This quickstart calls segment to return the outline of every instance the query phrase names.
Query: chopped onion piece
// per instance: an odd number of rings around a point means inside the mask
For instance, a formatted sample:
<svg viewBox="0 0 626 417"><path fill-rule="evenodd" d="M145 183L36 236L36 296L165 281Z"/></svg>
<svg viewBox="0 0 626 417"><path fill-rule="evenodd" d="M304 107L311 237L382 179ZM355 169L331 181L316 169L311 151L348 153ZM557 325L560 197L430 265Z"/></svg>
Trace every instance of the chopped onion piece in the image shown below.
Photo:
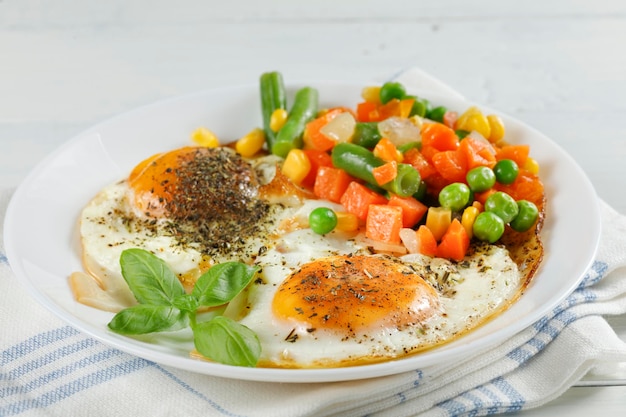
<svg viewBox="0 0 626 417"><path fill-rule="evenodd" d="M391 253L400 255L407 253L407 249L403 243L398 244L383 242L368 238L361 232L355 239L358 243L364 246L369 247L377 253Z"/></svg>
<svg viewBox="0 0 626 417"><path fill-rule="evenodd" d="M416 231L410 228L402 228L399 233L402 242L406 248L409 253L413 254L418 252L418 248L417 237Z"/></svg>
<svg viewBox="0 0 626 417"><path fill-rule="evenodd" d="M320 129L320 132L328 137L337 141L338 142L348 142L353 136L356 124L356 121L351 113L347 112L342 112Z"/></svg>
<svg viewBox="0 0 626 417"><path fill-rule="evenodd" d="M420 128L408 119L407 118L391 117L380 122L379 121L378 127L380 134L388 139L397 146L403 145L409 143L421 141Z"/></svg>

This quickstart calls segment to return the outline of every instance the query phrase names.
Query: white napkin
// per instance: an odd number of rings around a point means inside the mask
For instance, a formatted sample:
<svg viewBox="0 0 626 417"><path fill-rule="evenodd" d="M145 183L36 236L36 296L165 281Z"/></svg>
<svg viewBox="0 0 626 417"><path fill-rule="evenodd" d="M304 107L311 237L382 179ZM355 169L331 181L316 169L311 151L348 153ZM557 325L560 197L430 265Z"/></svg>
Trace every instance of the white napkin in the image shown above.
<svg viewBox="0 0 626 417"><path fill-rule="evenodd" d="M597 257L578 289L550 314L496 348L457 363L429 367L392 376L361 381L309 384L288 384L249 382L206 376L163 366L119 351L82 334L50 314L27 294L11 272L0 240L0 315L2 335L0 341L0 416L62 416L87 415L94 417L118 415L149 416L290 416L438 416L483 415L515 411L537 407L555 398L586 374L608 363L626 362L626 343L618 338L601 315L626 313L626 219L602 201L602 240ZM0 191L0 239L5 209L12 190ZM417 70L410 70L401 75L402 82L407 82L425 75Z"/></svg>

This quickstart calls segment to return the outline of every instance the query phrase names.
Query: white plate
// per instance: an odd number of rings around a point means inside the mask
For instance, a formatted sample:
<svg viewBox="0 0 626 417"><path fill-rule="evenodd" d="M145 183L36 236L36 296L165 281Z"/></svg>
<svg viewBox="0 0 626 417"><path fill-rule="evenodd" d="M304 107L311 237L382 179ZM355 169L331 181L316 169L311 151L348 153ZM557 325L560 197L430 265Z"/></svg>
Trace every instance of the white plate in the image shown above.
<svg viewBox="0 0 626 417"><path fill-rule="evenodd" d="M548 200L547 218L542 235L546 250L542 267L525 294L505 313L459 340L412 357L376 364L346 368L309 370L245 368L217 364L190 359L188 343L151 344L149 337L141 341L111 333L106 326L112 315L74 302L66 280L70 273L82 269L77 231L77 219L82 208L102 187L126 176L134 165L153 153L189 144L189 133L200 126L210 127L221 138L237 138L261 123L258 87L253 85L207 91L164 101L129 112L91 128L71 140L44 160L25 180L17 190L7 210L4 240L9 261L17 277L40 303L69 324L105 343L135 355L166 365L204 374L248 380L283 382L312 382L350 380L388 375L445 362L449 363L495 345L530 325L547 313L574 290L593 260L599 240L600 218L596 195L587 177L571 157L552 141L524 124L503 115L509 142L531 144L531 155L539 162ZM361 86L348 83L310 83L319 89L321 105L355 105L360 99ZM430 95L430 100L461 112L471 104L461 100ZM586 239L573 239L574 234Z"/></svg>

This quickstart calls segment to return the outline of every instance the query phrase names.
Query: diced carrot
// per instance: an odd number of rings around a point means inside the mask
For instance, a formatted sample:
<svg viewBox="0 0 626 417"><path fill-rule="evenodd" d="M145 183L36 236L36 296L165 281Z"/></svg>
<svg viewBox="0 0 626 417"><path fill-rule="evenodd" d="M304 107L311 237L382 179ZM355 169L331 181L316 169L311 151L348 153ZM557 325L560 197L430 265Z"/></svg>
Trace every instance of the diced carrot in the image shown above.
<svg viewBox="0 0 626 417"><path fill-rule="evenodd" d="M455 150L459 147L459 141L457 136L453 129L440 123L425 123L421 129L422 147L431 146L440 151Z"/></svg>
<svg viewBox="0 0 626 417"><path fill-rule="evenodd" d="M421 153L428 162L432 163L432 159L434 155L440 152L438 149L433 146L426 145L426 146L423 145L421 150L420 151Z"/></svg>
<svg viewBox="0 0 626 417"><path fill-rule="evenodd" d="M439 172L435 171L435 173L431 175L426 179L424 180L426 184L427 188L427 192L430 196L437 197L442 189L450 183L450 181L444 178Z"/></svg>
<svg viewBox="0 0 626 417"><path fill-rule="evenodd" d="M404 99L400 100L399 107L399 117L404 118L408 118L412 110L415 99L414 99L408 98L410 99Z"/></svg>
<svg viewBox="0 0 626 417"><path fill-rule="evenodd" d="M306 148L324 151L328 151L336 144L335 140L322 133L321 129L335 117L344 111L342 108L334 108L326 112L322 115L306 124L304 135L303 133L303 140Z"/></svg>
<svg viewBox="0 0 626 417"><path fill-rule="evenodd" d="M397 175L398 166L396 161L391 161L379 166L372 169L372 174L378 185L383 185L395 179Z"/></svg>
<svg viewBox="0 0 626 417"><path fill-rule="evenodd" d="M417 169L420 174L421 179L425 179L436 172L436 169L432 166L421 152L417 148L413 148L405 152L403 162L412 166Z"/></svg>
<svg viewBox="0 0 626 417"><path fill-rule="evenodd" d="M477 193L474 194L474 198L475 202L477 202L481 205L480 209L478 206L477 208L482 211L482 207L484 206L485 202L490 195L496 192L496 189L493 188L486 191Z"/></svg>
<svg viewBox="0 0 626 417"><path fill-rule="evenodd" d="M326 152L313 149L308 149L303 151L308 158L311 164L311 168L307 176L303 179L302 184L305 187L311 189L314 187L315 181L319 167L323 166L330 167L332 166L332 160L330 155Z"/></svg>
<svg viewBox="0 0 626 417"><path fill-rule="evenodd" d="M387 138L383 136L378 142L375 146L373 150L374 155L381 159L388 162L391 161L398 161L399 155L397 148L393 142Z"/></svg>
<svg viewBox="0 0 626 417"><path fill-rule="evenodd" d="M387 243L400 244L400 231L402 227L402 208L397 206L392 206L385 204L371 204L369 208L366 219L366 228L365 233L367 238Z"/></svg>
<svg viewBox="0 0 626 417"><path fill-rule="evenodd" d="M402 197L392 194L389 200L388 204L392 206L400 206L403 210L403 227L412 227L418 223L423 217L427 213L428 207L413 197Z"/></svg>
<svg viewBox="0 0 626 417"><path fill-rule="evenodd" d="M464 182L467 172L467 163L463 154L450 150L437 153L433 157L432 162L437 171L447 180L451 182Z"/></svg>
<svg viewBox="0 0 626 417"><path fill-rule="evenodd" d="M356 110L357 120L360 122L364 122L377 121L378 117L377 104L374 102L365 101L358 104Z"/></svg>
<svg viewBox="0 0 626 417"><path fill-rule="evenodd" d="M353 180L348 186L343 195L340 199L340 203L345 207L348 212L353 213L361 220L366 220L369 206L373 204L387 204L387 199L380 194Z"/></svg>
<svg viewBox="0 0 626 417"><path fill-rule="evenodd" d="M516 162L519 167L523 167L524 166L529 155L530 149L530 145L505 145L497 150L496 157L498 161L504 159L510 159Z"/></svg>
<svg viewBox="0 0 626 417"><path fill-rule="evenodd" d="M465 158L468 171L478 166L487 166L491 168L495 165L496 162L495 151L490 144L481 142L471 137L465 137L460 143L458 150Z"/></svg>
<svg viewBox="0 0 626 417"><path fill-rule="evenodd" d="M452 220L452 214L450 209L442 207L431 206L427 211L426 220L426 225L432 233L436 241L440 240L447 230Z"/></svg>
<svg viewBox="0 0 626 417"><path fill-rule="evenodd" d="M390 100L386 103L378 107L379 114L380 116L380 120L384 120L390 117L400 117L400 100L395 98Z"/></svg>
<svg viewBox="0 0 626 417"><path fill-rule="evenodd" d="M351 176L344 171L340 169L332 167L320 166L318 170L313 190L314 194L319 198L328 200L334 202L339 202L344 193L353 179Z"/></svg>
<svg viewBox="0 0 626 417"><path fill-rule="evenodd" d="M395 98L390 100L386 103L378 107L378 110L380 119L378 120L383 120L392 117L408 118L412 110L413 105L415 100L410 98L406 99L397 99Z"/></svg>
<svg viewBox="0 0 626 417"><path fill-rule="evenodd" d="M417 241L417 253L428 256L435 256L437 248L437 242L431 230L425 225L421 225L416 231Z"/></svg>
<svg viewBox="0 0 626 417"><path fill-rule="evenodd" d="M443 236L437 248L436 253L438 257L460 261L465 257L470 244L470 240L465 229L458 219L454 219Z"/></svg>
<svg viewBox="0 0 626 417"><path fill-rule="evenodd" d="M512 196L516 200L527 200L540 207L542 206L545 192L543 183L537 175L522 169L520 169L518 176L512 184L506 185L496 183L494 188L500 191L503 191Z"/></svg>
<svg viewBox="0 0 626 417"><path fill-rule="evenodd" d="M337 106L329 108L320 111L317 116L321 116L331 112L335 112L338 114L347 112L351 114L356 118L356 114L352 108L344 106Z"/></svg>

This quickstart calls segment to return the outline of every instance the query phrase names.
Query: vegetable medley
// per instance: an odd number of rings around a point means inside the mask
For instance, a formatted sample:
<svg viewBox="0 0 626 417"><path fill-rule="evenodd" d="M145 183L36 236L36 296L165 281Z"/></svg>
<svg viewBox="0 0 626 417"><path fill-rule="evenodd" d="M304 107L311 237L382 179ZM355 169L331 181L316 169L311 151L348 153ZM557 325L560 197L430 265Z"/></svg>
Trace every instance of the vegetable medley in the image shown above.
<svg viewBox="0 0 626 417"><path fill-rule="evenodd" d="M234 148L245 157L251 157L265 149L284 159L281 170L293 183L310 191L318 198L341 204L346 210L339 213L324 207L314 210L309 216L309 225L314 232L324 234L337 230L354 232L363 230L374 248L400 253L419 253L458 261L463 259L473 240L497 243L506 231L521 232L532 230L540 219L544 195L543 186L538 176L539 165L529 156L530 146L521 144L512 145L505 142L505 127L500 117L494 114L485 115L475 106L459 114L442 106L434 106L427 99L408 94L402 84L393 82L363 88L361 102L354 107L318 108L318 91L310 86L297 91L289 110L282 75L278 72L268 72L261 75L260 84L263 125L237 141Z"/></svg>

